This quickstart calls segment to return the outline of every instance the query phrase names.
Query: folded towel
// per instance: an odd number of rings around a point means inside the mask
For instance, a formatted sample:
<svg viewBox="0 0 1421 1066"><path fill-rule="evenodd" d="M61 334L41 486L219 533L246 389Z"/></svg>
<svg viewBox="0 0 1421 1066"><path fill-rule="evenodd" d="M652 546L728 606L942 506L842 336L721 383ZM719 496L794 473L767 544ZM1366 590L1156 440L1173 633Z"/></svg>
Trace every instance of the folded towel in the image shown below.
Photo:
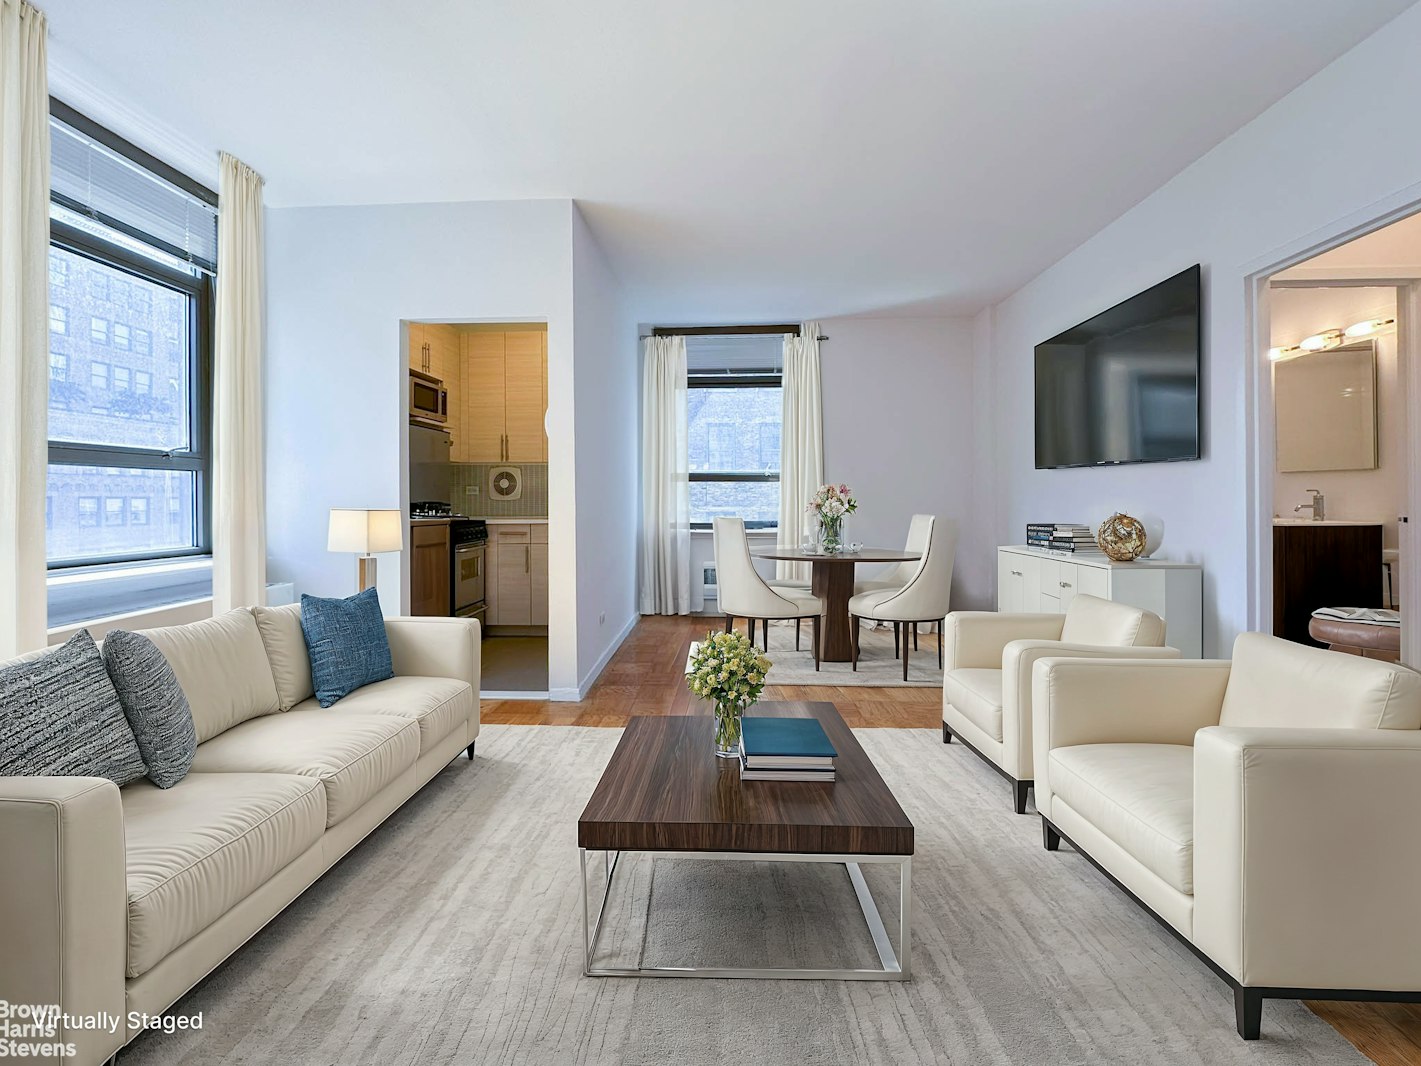
<svg viewBox="0 0 1421 1066"><path fill-rule="evenodd" d="M1364 624L1395 627L1400 627L1401 621L1399 612L1387 609L1371 608L1354 608L1324 607L1311 612L1313 617L1345 621Z"/></svg>

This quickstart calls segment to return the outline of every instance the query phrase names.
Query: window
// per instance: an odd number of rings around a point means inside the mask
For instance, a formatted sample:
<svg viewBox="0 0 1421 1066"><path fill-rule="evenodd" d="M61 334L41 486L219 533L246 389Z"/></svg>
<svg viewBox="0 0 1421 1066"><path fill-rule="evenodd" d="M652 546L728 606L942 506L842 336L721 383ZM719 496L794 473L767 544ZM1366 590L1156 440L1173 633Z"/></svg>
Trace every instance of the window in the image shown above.
<svg viewBox="0 0 1421 1066"><path fill-rule="evenodd" d="M68 356L51 356L48 492L53 501L47 553L50 568L207 554L210 550L209 525L212 283L216 242L216 195L57 102L51 101L51 278L62 274L72 295L67 304L88 326L87 335L71 338ZM67 330L67 313L51 307L51 331ZM109 350L132 352L121 366L106 357ZM163 358L154 367L155 334ZM155 370L167 387L155 388ZM68 359L80 360L71 375Z"/></svg>
<svg viewBox="0 0 1421 1066"><path fill-rule="evenodd" d="M750 529L773 529L778 525L780 457L782 333L688 336L688 415L691 527L708 529L714 516L739 516Z"/></svg>
<svg viewBox="0 0 1421 1066"><path fill-rule="evenodd" d="M63 286L67 281L67 264L51 254L49 261L49 283L52 287Z"/></svg>
<svg viewBox="0 0 1421 1066"><path fill-rule="evenodd" d="M62 353L51 352L49 358L50 370L49 374L51 381L63 381L67 379L69 362L68 356Z"/></svg>
<svg viewBox="0 0 1421 1066"><path fill-rule="evenodd" d="M64 335L67 331L67 309L62 306L51 304L49 311L50 333L60 335Z"/></svg>

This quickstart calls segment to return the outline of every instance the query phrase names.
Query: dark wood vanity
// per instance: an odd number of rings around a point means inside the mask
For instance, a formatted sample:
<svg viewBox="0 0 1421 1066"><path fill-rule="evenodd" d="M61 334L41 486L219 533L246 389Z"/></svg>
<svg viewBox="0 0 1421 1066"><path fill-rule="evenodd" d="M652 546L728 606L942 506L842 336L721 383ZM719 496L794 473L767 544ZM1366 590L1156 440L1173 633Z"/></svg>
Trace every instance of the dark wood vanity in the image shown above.
<svg viewBox="0 0 1421 1066"><path fill-rule="evenodd" d="M1274 573L1274 634L1300 643L1323 646L1309 636L1308 626L1312 611L1321 607L1382 607L1383 526L1379 524L1361 525L1304 522L1273 525Z"/></svg>

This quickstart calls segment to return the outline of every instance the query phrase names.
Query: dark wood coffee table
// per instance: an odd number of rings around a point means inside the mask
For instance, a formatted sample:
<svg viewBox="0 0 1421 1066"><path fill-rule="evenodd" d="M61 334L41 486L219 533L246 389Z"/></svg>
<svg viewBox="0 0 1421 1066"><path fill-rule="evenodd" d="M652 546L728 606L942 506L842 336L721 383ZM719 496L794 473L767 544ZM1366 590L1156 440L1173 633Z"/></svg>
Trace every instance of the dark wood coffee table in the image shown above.
<svg viewBox="0 0 1421 1066"><path fill-rule="evenodd" d="M914 847L914 827L832 703L786 702L757 704L754 716L817 717L838 754L834 784L740 781L738 763L713 756L713 716L632 717L578 823L586 976L906 980L910 975L911 863ZM595 966L596 947L617 864L622 852L647 852L674 857L746 861L840 863L845 866L882 963L882 969L803 969L784 967L711 968L698 966L621 968ZM896 953L860 869L861 863L895 864L900 870L900 929ZM604 882L595 917L589 905L588 852L603 851Z"/></svg>

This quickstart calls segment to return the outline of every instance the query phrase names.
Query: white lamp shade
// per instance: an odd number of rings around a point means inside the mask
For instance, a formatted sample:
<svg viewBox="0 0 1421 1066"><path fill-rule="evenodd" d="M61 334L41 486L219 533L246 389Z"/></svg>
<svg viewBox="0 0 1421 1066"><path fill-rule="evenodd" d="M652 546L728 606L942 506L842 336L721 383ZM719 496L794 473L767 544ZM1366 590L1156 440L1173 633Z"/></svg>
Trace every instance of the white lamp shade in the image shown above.
<svg viewBox="0 0 1421 1066"><path fill-rule="evenodd" d="M400 510L331 508L327 550L334 552L346 552L364 555L402 550L403 544L403 518Z"/></svg>

